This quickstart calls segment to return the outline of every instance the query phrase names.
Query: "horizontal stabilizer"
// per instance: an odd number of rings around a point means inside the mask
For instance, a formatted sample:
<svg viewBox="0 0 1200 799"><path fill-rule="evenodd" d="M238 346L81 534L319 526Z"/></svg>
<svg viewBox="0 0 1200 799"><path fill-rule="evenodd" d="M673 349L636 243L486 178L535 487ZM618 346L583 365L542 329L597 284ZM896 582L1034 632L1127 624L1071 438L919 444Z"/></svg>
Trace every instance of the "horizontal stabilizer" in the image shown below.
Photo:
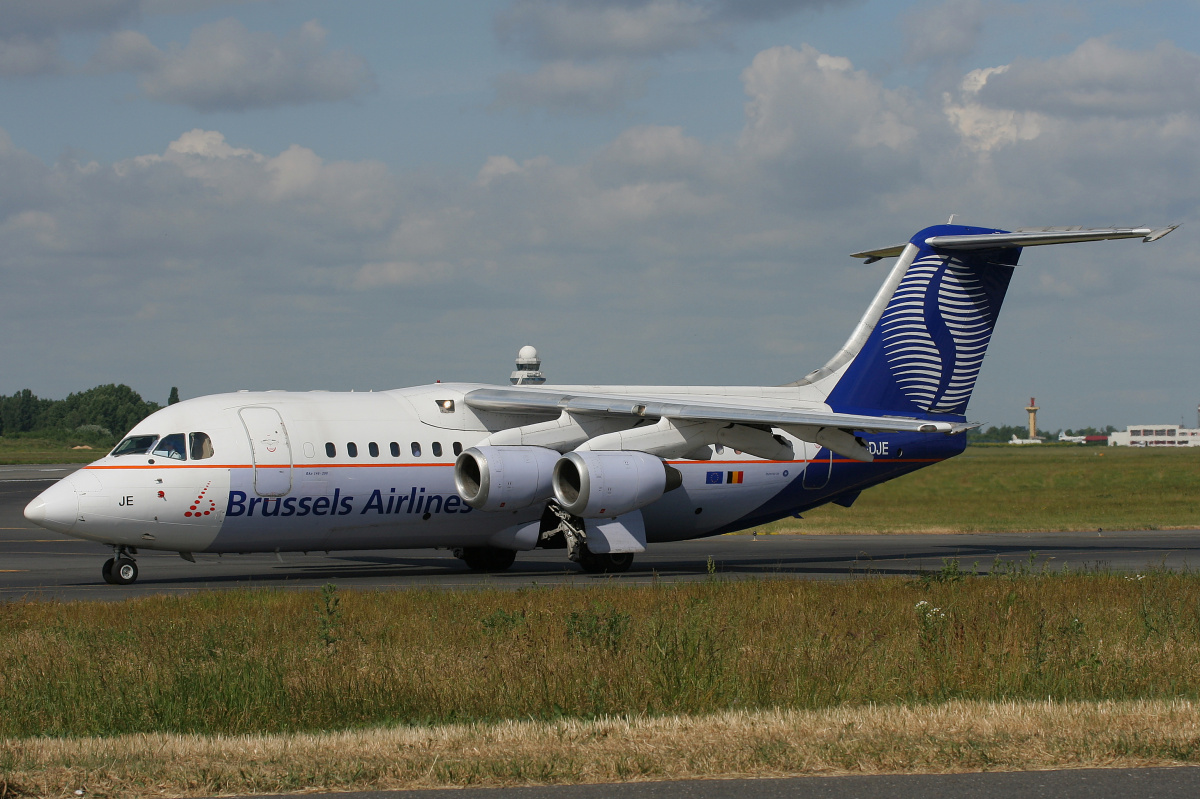
<svg viewBox="0 0 1200 799"><path fill-rule="evenodd" d="M1155 229L1146 227L1106 228L1061 227L1057 228L1028 228L1015 231L978 234L933 236L925 239L924 243L935 250L952 251L965 251L1014 248L1045 245L1134 238L1140 238L1145 242L1156 241L1174 230L1179 225L1171 225L1164 228ZM883 258L898 256L907 244L855 253L850 257L864 258L866 263L872 263Z"/></svg>

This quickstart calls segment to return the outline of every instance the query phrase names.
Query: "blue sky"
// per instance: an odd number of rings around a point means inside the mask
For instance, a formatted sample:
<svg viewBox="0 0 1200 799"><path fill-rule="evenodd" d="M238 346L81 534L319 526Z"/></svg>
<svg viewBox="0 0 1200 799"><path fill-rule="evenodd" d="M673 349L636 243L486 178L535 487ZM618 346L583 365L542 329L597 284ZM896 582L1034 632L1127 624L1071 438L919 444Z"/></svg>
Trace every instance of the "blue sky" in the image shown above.
<svg viewBox="0 0 1200 799"><path fill-rule="evenodd" d="M847 252L898 242L956 212L960 221L997 227L1185 223L1181 230L1153 246L1125 242L1027 251L1010 293L968 415L992 423L1019 422L1028 396L1037 395L1048 428L1193 419L1200 388L1191 348L1200 271L1195 245L1200 166L1200 5L1180 2L882 2L878 0L500 0L476 3L171 0L12 0L0 16L0 389L58 396L102 382L125 382L160 402L173 384L186 396L243 388L383 389L441 379L503 381L520 344L537 344L552 382L735 384L784 383L820 365L848 334L887 268L856 265Z"/></svg>

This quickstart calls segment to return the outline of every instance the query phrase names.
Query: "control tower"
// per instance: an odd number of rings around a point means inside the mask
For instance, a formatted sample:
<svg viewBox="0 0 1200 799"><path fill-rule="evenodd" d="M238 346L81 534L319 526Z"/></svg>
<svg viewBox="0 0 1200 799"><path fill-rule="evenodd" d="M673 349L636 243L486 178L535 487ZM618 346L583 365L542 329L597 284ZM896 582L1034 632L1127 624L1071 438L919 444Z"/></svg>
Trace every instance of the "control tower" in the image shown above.
<svg viewBox="0 0 1200 799"><path fill-rule="evenodd" d="M546 382L546 376L540 371L541 363L537 350L532 345L525 345L519 351L516 361L516 371L512 372L509 379L512 385L540 385Z"/></svg>
<svg viewBox="0 0 1200 799"><path fill-rule="evenodd" d="M1036 422L1037 412L1040 408L1036 404L1035 398L1031 397L1029 405L1025 409L1029 416L1029 436L1030 440L1037 439L1037 426Z"/></svg>

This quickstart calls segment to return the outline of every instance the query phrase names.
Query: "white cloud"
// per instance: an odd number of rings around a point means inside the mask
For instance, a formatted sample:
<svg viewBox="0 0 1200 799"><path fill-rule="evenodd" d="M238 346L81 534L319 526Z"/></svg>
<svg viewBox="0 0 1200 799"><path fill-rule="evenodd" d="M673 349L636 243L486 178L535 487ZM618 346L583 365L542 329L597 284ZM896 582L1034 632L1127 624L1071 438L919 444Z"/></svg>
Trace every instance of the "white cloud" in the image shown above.
<svg viewBox="0 0 1200 799"><path fill-rule="evenodd" d="M967 146L975 150L984 152L1020 141L1027 141L1036 138L1041 132L1040 115L1011 109L986 107L978 102L978 94L992 76L1004 74L1009 68L1008 64L999 67L979 69L970 72L963 78L960 91L957 97L949 93L943 94L943 108L944 112Z"/></svg>
<svg viewBox="0 0 1200 799"><path fill-rule="evenodd" d="M947 0L937 5L923 4L908 12L904 19L905 59L908 63L945 62L957 62L974 51L981 36L984 21L989 13L995 13L996 3L987 6L980 0Z"/></svg>
<svg viewBox="0 0 1200 799"><path fill-rule="evenodd" d="M100 30L114 27L137 14L139 10L140 0L5 0L3 11L0 15L0 38L16 35L50 36L69 31Z"/></svg>
<svg viewBox="0 0 1200 799"><path fill-rule="evenodd" d="M742 138L743 144L768 157L804 157L833 149L880 148L896 151L908 150L918 135L911 118L911 102L898 92L886 89L864 71L855 71L850 60L821 53L809 45L803 45L799 51L787 46L773 48L758 54L743 74L743 81L751 98L747 105L748 124Z"/></svg>
<svg viewBox="0 0 1200 799"><path fill-rule="evenodd" d="M24 77L69 72L73 65L63 60L59 53L59 38L61 34L112 30L145 14L185 13L263 0L4 0L0 15L0 77ZM141 34L126 31L114 35L103 43L98 54L92 58L91 66L104 70L142 70L150 67L149 41Z"/></svg>
<svg viewBox="0 0 1200 799"><path fill-rule="evenodd" d="M379 162L327 160L301 143L263 153L215 130L187 131L155 152L109 164L40 161L0 137L0 357L36 370L43 360L78 384L113 380L114 364L175 386L178 371L195 372L206 390L243 387L385 387L433 379L505 377L515 347L529 339L543 349L552 381L771 383L799 377L840 345L880 280L879 268L854 267L846 252L894 243L956 211L965 223L1004 226L1172 222L1200 223L1200 111L1160 116L1077 115L981 101L1004 67L959 75L949 102L894 88L847 59L804 46L771 48L757 55L742 74L746 95L741 135L731 142L668 125L634 125L578 160L493 154L468 178L445 172L394 174ZM1186 302L1200 287L1185 228L1147 251L1129 243L1034 250L1013 285L987 374L1026 381L1028 353L1051 320L1068 319L1079 342L1110 341L1112 361L1159 356L1111 335L1112 318L1156 315L1162 348L1190 334ZM1073 391L1101 396L1105 370L1055 335L1056 374L1038 378L1074 382ZM54 308L73 344L56 360L31 333L46 308ZM111 341L130 342L127 351L111 353Z"/></svg>
<svg viewBox="0 0 1200 799"><path fill-rule="evenodd" d="M173 45L164 52L157 48L140 32L124 31L109 37L100 48L93 63L100 69L127 70L139 73L141 90L149 99L188 106L201 112L232 111L352 99L374 89L374 77L365 61L351 52L326 50L326 30L313 20L282 38L270 33L251 32L240 22L232 18L196 28L186 46Z"/></svg>
<svg viewBox="0 0 1200 799"><path fill-rule="evenodd" d="M988 105L1072 116L1105 115L1127 117L1192 112L1200 107L1200 55L1164 41L1151 50L1135 51L1119 48L1107 39L1090 39L1065 56L1047 59L1018 58L1004 74L996 74L979 92L980 100Z"/></svg>
<svg viewBox="0 0 1200 799"><path fill-rule="evenodd" d="M727 37L734 25L780 18L802 10L843 3L847 0L660 0L624 0L620 2L605 2L601 0L515 0L509 8L497 15L494 28L501 41L516 47L537 58L550 60L608 58L618 56L655 56L696 47Z"/></svg>
<svg viewBox="0 0 1200 799"><path fill-rule="evenodd" d="M146 14L177 14L194 13L231 5L241 5L253 3L268 2L272 0L140 0L141 11Z"/></svg>
<svg viewBox="0 0 1200 799"><path fill-rule="evenodd" d="M57 39L51 37L35 38L23 35L19 35L0 39L0 77L21 77L56 73L64 69L64 65L60 57Z"/></svg>
<svg viewBox="0 0 1200 799"><path fill-rule="evenodd" d="M102 40L91 60L92 67L100 71L123 72L146 72L160 67L166 62L166 56L153 45L145 34L130 29L110 34Z"/></svg>
<svg viewBox="0 0 1200 799"><path fill-rule="evenodd" d="M594 113L612 111L643 95L649 72L634 66L657 57L725 41L738 26L784 17L802 10L849 2L843 0L622 0L516 0L496 17L494 28L499 41L545 63L533 73L507 73L497 81L497 107L524 109L543 108L560 113Z"/></svg>
<svg viewBox="0 0 1200 799"><path fill-rule="evenodd" d="M511 44L538 58L550 59L610 57L616 55L651 55L692 47L712 39L723 31L724 23L716 21L712 5L684 0L647 0L627 3L567 2L560 0L518 0L496 18L496 31L502 42Z"/></svg>
<svg viewBox="0 0 1200 799"><path fill-rule="evenodd" d="M0 77L26 77L64 72L69 68L59 54L59 35L63 33L109 29L138 14L139 0L5 0L0 11Z"/></svg>
<svg viewBox="0 0 1200 799"><path fill-rule="evenodd" d="M610 62L584 64L568 61L556 61L542 65L535 73L505 73L496 80L497 95L496 107L526 109L541 107L553 112L600 113L621 107L626 101L644 95L647 76L622 63Z"/></svg>

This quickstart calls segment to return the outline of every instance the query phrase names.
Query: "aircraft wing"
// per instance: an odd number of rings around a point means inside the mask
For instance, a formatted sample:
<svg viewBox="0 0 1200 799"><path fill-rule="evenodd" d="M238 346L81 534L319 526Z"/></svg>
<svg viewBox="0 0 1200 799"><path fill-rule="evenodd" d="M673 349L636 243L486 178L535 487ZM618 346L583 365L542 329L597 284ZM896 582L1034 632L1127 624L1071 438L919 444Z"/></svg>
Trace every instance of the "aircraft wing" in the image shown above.
<svg viewBox="0 0 1200 799"><path fill-rule="evenodd" d="M896 416L873 416L846 414L816 410L796 410L751 404L726 404L707 400L678 397L671 398L600 393L578 393L559 390L496 387L472 390L465 395L466 405L477 410L508 413L569 411L573 413L715 421L752 425L822 427L867 432L908 432L958 434L979 425L978 424L923 420Z"/></svg>

